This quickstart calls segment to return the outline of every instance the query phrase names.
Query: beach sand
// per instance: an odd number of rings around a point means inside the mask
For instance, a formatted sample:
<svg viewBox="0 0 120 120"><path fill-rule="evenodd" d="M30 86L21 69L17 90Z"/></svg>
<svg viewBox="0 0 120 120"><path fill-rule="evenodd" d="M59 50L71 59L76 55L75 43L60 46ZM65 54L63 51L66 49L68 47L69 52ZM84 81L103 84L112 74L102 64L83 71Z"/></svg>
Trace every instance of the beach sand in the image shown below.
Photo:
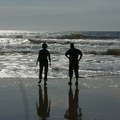
<svg viewBox="0 0 120 120"><path fill-rule="evenodd" d="M46 98L48 98L48 101L50 105L49 115L48 120L62 120L66 119L64 117L69 105L69 98L73 95L74 96L76 88L75 83L75 81L73 81L73 86L72 84L71 90L68 84L68 79L48 79L48 81L47 88L44 88L44 85L42 81L41 88L38 85L38 79L26 78L0 78L0 120L42 120L39 113L39 116L37 113L37 105L39 105L41 93L39 92L42 92L46 94ZM79 79L78 91L76 95L79 97L78 103L75 105L79 106L81 114L79 120L119 120L120 118L120 112L119 114L120 106L120 88L118 87L102 87L98 88L88 87L83 87L80 85L83 78ZM98 79L102 79L104 78L100 78Z"/></svg>

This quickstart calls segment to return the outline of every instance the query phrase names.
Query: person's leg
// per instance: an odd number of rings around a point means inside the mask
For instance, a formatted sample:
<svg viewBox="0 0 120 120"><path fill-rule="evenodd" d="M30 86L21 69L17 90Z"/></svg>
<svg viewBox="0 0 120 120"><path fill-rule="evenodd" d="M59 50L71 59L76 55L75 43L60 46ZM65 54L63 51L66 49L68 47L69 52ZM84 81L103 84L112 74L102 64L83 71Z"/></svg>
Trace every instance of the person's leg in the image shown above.
<svg viewBox="0 0 120 120"><path fill-rule="evenodd" d="M78 83L79 73L78 72L79 68L77 64L74 70L75 72L76 81L76 85L78 85Z"/></svg>
<svg viewBox="0 0 120 120"><path fill-rule="evenodd" d="M40 64L39 69L39 83L41 83L42 77L43 67L44 66Z"/></svg>
<svg viewBox="0 0 120 120"><path fill-rule="evenodd" d="M73 72L73 68L70 64L69 69L69 79L70 77L69 85L73 84L72 83Z"/></svg>
<svg viewBox="0 0 120 120"><path fill-rule="evenodd" d="M44 82L48 81L47 80L48 67L48 62L47 62L44 67L45 67L44 72Z"/></svg>

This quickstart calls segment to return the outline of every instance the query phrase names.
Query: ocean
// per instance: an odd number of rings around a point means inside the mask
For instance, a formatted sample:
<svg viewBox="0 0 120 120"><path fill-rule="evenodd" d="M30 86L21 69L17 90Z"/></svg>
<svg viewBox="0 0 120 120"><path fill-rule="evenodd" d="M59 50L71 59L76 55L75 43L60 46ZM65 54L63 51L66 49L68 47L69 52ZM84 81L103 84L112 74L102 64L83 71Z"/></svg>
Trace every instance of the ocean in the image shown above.
<svg viewBox="0 0 120 120"><path fill-rule="evenodd" d="M98 31L100 32L92 31L93 32L86 31L82 31L56 32L45 32L23 31L0 31L0 78L17 78L15 77L24 78L38 78L38 66L36 66L36 62L39 50L41 49L41 45L45 40L48 44L48 50L49 50L51 54L52 64L49 68L48 78L68 78L68 59L64 56L65 52L69 49L69 43L71 42L75 43L75 47L79 49L83 52L83 57L80 62L79 65L79 74L80 78L84 78L86 79L90 77L105 76L116 76L114 77L120 76L120 32L108 32ZM73 35L76 34L81 34L90 37L77 39L75 38L69 39L69 38L65 36Z"/></svg>
<svg viewBox="0 0 120 120"><path fill-rule="evenodd" d="M120 102L119 92L120 84L120 32L109 32L98 31L100 32L92 31L93 32L85 31L52 32L46 32L24 31L0 31L0 85L1 97L0 101L1 111L0 118L6 120L10 119L14 120L18 119L27 120L39 119L41 114L38 114L37 104L40 109L40 106L43 102L43 107L49 101L51 106L50 111L50 119L52 120L65 119L65 114L71 104L73 108L80 108L81 113L80 119L93 120L103 120L107 119L111 120L114 119L119 120L120 116L119 114ZM75 43L75 47L79 49L83 52L83 57L79 64L79 85L78 87L74 85L70 86L67 84L69 80L68 74L68 70L69 60L65 57L65 53L70 47L70 42ZM43 86L43 80L39 88L37 84L38 80L38 72L39 68L36 64L38 53L41 48L41 45L45 40L48 44L48 49L51 54L52 64L49 68L47 86ZM75 83L75 80L72 80L73 84Z"/></svg>

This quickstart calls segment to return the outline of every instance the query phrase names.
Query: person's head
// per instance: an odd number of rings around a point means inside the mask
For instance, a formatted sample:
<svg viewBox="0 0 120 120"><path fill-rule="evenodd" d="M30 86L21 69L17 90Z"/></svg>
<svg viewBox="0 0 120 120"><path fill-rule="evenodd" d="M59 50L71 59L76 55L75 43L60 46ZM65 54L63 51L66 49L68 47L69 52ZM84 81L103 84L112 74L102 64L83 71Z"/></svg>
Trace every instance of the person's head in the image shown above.
<svg viewBox="0 0 120 120"><path fill-rule="evenodd" d="M74 48L74 43L70 43L70 48Z"/></svg>
<svg viewBox="0 0 120 120"><path fill-rule="evenodd" d="M45 49L48 47L45 41L42 45L42 48Z"/></svg>

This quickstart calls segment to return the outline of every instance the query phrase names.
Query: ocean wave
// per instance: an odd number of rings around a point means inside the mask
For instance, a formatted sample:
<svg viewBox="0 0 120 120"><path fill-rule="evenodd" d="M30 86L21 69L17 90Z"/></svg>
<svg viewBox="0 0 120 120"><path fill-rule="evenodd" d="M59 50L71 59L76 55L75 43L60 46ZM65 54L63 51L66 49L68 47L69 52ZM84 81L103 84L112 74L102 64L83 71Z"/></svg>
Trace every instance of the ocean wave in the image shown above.
<svg viewBox="0 0 120 120"><path fill-rule="evenodd" d="M37 54L39 52L35 51L31 51L27 50L19 51L16 50L12 51L0 51L0 55L4 55L13 54L19 54L17 53L22 54Z"/></svg>
<svg viewBox="0 0 120 120"><path fill-rule="evenodd" d="M36 44L40 44L44 42L47 42L49 44L57 44L55 43L60 44L68 44L72 41L69 39L60 40L56 39L28 39L31 43Z"/></svg>
<svg viewBox="0 0 120 120"><path fill-rule="evenodd" d="M84 53L88 54L101 55L111 55L120 56L120 49L109 49L106 51L102 51L104 52L98 51L88 51Z"/></svg>
<svg viewBox="0 0 120 120"><path fill-rule="evenodd" d="M109 55L120 56L120 49L109 49L106 51L89 51L85 52L87 51L83 52L84 56L86 54L101 55ZM19 53L22 54L30 54L28 53L34 54L38 54L38 50L31 50L33 49L29 50L19 50L15 49L17 50L6 50L2 51L4 50L0 51L0 55L11 54ZM63 55L65 54L61 51L52 51L51 49L50 53L53 54Z"/></svg>
<svg viewBox="0 0 120 120"><path fill-rule="evenodd" d="M89 39L83 40L85 39L73 39L75 40L67 39L28 39L28 41L29 41L33 44L40 44L44 42L47 42L49 44L59 44L63 45L70 44L72 42L76 44L84 45L97 46L97 45L102 46L119 46L120 45L120 41L116 39L117 40L105 40L105 41L98 39L100 40L94 40L96 39L93 40Z"/></svg>
<svg viewBox="0 0 120 120"><path fill-rule="evenodd" d="M44 32L40 31L42 32L34 31L18 31L20 30L12 31L7 31L9 30L1 31L0 29L0 38L31 38L31 37L35 38L50 39L87 39L85 38L90 39L119 39L120 37L120 32L118 31L113 32L111 31L112 32L106 31L107 32L101 31L85 31L87 32L83 31L71 31L55 32Z"/></svg>
<svg viewBox="0 0 120 120"><path fill-rule="evenodd" d="M120 56L120 49L108 49L106 53L106 55L116 55Z"/></svg>
<svg viewBox="0 0 120 120"><path fill-rule="evenodd" d="M31 44L29 45L34 44L40 44L44 42L47 42L49 44L57 44L64 45L68 44L72 42L76 44L83 45L98 46L96 45L101 46L120 46L120 40L118 39L113 39L115 40L111 39L107 40L95 39L73 39L75 40L71 39L50 39L34 38L0 38L0 44L3 45L20 45L24 44L22 45Z"/></svg>
<svg viewBox="0 0 120 120"><path fill-rule="evenodd" d="M12 45L23 44L30 43L28 39L24 39L16 38L17 39L13 38L15 39L11 38L0 38L0 44L5 45Z"/></svg>

